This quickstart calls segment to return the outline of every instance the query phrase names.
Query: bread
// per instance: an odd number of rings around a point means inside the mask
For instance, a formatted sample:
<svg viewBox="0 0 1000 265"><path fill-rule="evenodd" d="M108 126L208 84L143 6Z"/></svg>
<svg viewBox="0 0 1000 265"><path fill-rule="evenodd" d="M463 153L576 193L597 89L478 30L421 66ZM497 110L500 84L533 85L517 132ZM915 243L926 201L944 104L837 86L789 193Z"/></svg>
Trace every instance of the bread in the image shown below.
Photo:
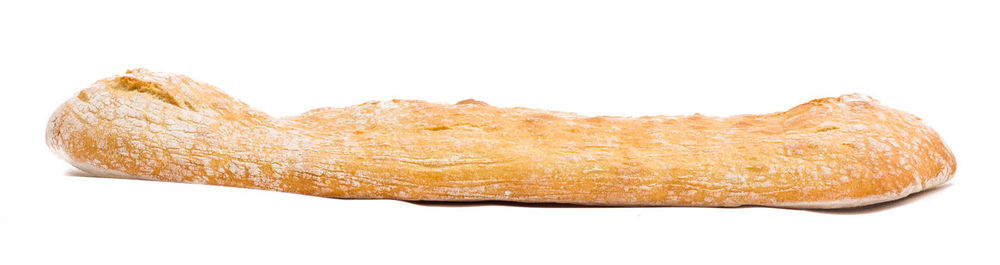
<svg viewBox="0 0 1000 265"><path fill-rule="evenodd" d="M411 100L375 101L349 107L315 109L297 116L276 118L255 110L215 88L185 76L134 69L123 75L100 80L59 107L49 121L45 139L52 150L77 168L98 176L243 187L330 197L446 201L476 201L489 200L617 206L726 206L754 205L797 208L835 208L861 206L898 199L950 180L956 168L955 158L936 133L914 116L885 106L867 96L855 94L813 100L783 112L720 118L704 116L596 117L524 108L497 108L472 99L450 105Z"/></svg>

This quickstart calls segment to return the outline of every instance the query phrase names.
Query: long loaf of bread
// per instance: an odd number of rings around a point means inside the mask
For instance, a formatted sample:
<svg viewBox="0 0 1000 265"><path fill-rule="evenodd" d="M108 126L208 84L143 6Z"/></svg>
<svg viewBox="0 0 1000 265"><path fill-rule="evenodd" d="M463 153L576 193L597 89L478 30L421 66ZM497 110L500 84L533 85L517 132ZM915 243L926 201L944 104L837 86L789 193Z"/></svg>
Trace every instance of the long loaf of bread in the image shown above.
<svg viewBox="0 0 1000 265"><path fill-rule="evenodd" d="M58 107L47 125L46 140L52 150L74 166L97 176L220 185L343 198L379 198L405 200L468 201L493 200L601 205L728 206L753 205L798 208L835 208L859 206L894 200L950 180L956 168L955 158L937 134L913 115L886 107L869 97L856 94L813 100L783 112L720 118L703 116L587 117L569 113L520 108L498 108L470 99L451 105L404 100L365 103L351 107L315 109L294 117L274 118L247 106L213 87L184 76L138 69L97 82Z"/></svg>

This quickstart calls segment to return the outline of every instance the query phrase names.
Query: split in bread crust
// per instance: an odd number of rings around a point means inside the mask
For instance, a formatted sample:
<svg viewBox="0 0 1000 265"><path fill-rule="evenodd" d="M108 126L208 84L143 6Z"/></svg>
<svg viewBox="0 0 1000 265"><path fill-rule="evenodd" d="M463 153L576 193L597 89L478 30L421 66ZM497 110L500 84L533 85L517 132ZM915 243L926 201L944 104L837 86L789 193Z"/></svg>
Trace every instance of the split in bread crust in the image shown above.
<svg viewBox="0 0 1000 265"><path fill-rule="evenodd" d="M568 113L522 108L498 108L470 99L452 105L403 100L366 103L350 107L315 109L294 117L276 118L250 108L214 87L183 76L138 69L96 82L59 107L49 121L45 139L52 150L77 168L99 176L220 185L343 198L379 198L405 200L461 201L491 200L606 205L723 206L755 205L797 208L838 208L859 206L894 200L943 183L952 177L956 167L955 158L936 133L915 116L882 105L866 96L856 94L813 100L783 112L720 118L703 116L589 117Z"/></svg>

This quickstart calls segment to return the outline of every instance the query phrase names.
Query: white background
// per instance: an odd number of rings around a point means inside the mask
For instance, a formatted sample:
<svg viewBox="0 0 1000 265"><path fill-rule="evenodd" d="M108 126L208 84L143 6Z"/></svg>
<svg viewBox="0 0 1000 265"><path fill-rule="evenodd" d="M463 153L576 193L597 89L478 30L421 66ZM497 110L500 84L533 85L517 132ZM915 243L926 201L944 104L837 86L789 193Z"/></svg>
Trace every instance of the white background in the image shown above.
<svg viewBox="0 0 1000 265"><path fill-rule="evenodd" d="M332 3L281 2L199 3L190 0L153 3L90 1L0 3L0 72L3 173L0 184L0 264L178 264L401 262L428 263L708 263L943 263L948 264L997 263L997 135L997 93L1000 83L1000 7L993 1L558 1L356 1ZM893 203L845 211L811 211L765 208L584 208L486 204L432 205L380 200L343 200L222 187L87 177L50 153L43 142L47 117L61 103L96 80L136 67L184 74L215 85L252 106L276 116L294 115L316 107L355 105L369 100L412 99L450 103L471 97L501 107L523 106L593 115L727 115L781 111L814 98L857 92L871 95L887 105L916 114L939 132L958 158L958 174L945 186Z"/></svg>

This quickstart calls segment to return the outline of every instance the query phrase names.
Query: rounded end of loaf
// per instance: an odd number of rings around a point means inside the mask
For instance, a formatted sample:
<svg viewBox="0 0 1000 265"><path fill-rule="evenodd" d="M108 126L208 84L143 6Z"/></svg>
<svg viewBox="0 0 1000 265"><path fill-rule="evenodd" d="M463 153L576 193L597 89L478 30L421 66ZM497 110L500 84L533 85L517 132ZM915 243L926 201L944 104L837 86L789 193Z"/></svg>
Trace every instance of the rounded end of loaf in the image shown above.
<svg viewBox="0 0 1000 265"><path fill-rule="evenodd" d="M953 177L956 167L955 157L936 132L914 115L885 106L869 96L858 94L849 94L844 96L817 99L793 108L785 113L793 115L785 123L789 126L812 134L808 137L823 151L828 152L822 156L828 161L840 161L831 166L843 169L840 173L823 174L825 167L814 174L821 178L813 181L819 184L812 196L769 204L773 206L792 208L847 208L864 206L901 199L909 195L941 185ZM802 146L793 144L792 155ZM799 159L809 159L809 156L800 156Z"/></svg>
<svg viewBox="0 0 1000 265"><path fill-rule="evenodd" d="M271 118L250 109L240 102L233 100L210 85L197 82L183 75L159 73L140 68L128 70L125 74L103 79L80 91L57 108L48 121L46 131L46 143L53 153L81 170L102 177L159 179L171 181L181 181L190 174L160 174L177 166L170 162L173 150L189 149L203 141L198 139L197 134L219 126L217 120L239 120L243 122L259 122Z"/></svg>

